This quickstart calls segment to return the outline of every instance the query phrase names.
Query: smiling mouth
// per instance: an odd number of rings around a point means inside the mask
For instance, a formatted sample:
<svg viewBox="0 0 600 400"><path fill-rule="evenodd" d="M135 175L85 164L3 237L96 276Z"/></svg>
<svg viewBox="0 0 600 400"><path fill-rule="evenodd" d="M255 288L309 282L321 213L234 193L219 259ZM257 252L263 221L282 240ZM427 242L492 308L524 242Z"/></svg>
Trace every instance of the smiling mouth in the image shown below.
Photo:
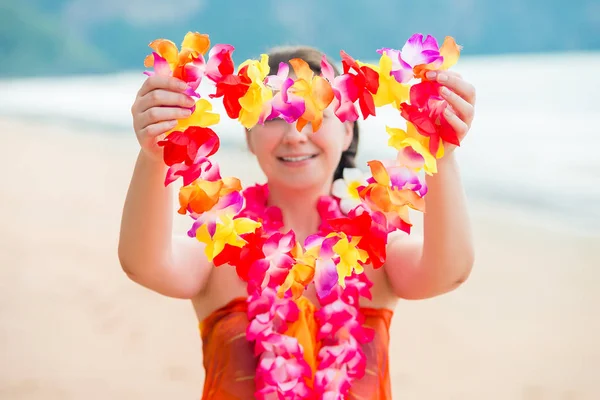
<svg viewBox="0 0 600 400"><path fill-rule="evenodd" d="M313 155L300 156L296 157L277 157L280 161L289 162L298 162L314 158L318 155L317 154L313 154Z"/></svg>

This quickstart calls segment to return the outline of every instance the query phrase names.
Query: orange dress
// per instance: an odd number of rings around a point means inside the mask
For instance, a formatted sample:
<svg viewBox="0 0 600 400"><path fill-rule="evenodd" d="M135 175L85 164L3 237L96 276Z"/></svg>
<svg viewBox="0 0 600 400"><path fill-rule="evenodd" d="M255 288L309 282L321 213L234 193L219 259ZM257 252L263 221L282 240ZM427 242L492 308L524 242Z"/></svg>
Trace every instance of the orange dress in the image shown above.
<svg viewBox="0 0 600 400"><path fill-rule="evenodd" d="M246 340L246 331L248 324L246 298L238 298L212 313L200 323L200 330L203 343L203 362L206 375L202 400L245 400L254 398L255 386L254 376L258 360L254 353L254 345ZM366 372L363 378L354 382L347 397L351 400L365 399L372 400L380 400L391 399L391 386L389 372L389 329L393 312L387 309L361 308L361 311L366 318L365 325L375 330L374 340L362 346L367 359ZM315 373L318 344L316 340L317 328L315 317L316 308L308 299L301 297L298 301L300 316L298 320L288 327L287 334L297 338L304 350L305 358Z"/></svg>

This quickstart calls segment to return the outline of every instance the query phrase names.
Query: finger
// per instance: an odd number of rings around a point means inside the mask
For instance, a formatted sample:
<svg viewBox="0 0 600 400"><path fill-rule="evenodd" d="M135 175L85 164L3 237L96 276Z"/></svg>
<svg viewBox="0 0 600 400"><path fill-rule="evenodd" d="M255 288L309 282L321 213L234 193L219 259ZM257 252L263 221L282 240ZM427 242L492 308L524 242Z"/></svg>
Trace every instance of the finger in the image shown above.
<svg viewBox="0 0 600 400"><path fill-rule="evenodd" d="M468 130L467 124L456 115L450 108L446 107L443 114L448 122L456 132L460 141L466 134Z"/></svg>
<svg viewBox="0 0 600 400"><path fill-rule="evenodd" d="M431 80L435 80L438 73L443 72L445 73L462 79L462 75L459 73L455 71L447 70L430 70L432 71L427 71L426 76L427 79Z"/></svg>
<svg viewBox="0 0 600 400"><path fill-rule="evenodd" d="M433 75L428 73L427 77L432 80L435 79L439 83L451 89L461 97L474 106L476 98L476 94L474 86L463 79L459 74L448 71L429 71L435 73L435 77L431 78L428 77Z"/></svg>
<svg viewBox="0 0 600 400"><path fill-rule="evenodd" d="M474 109L473 105L469 103L464 99L454 92L448 88L443 85L440 90L441 95L448 103L460 118L469 126L474 116Z"/></svg>
<svg viewBox="0 0 600 400"><path fill-rule="evenodd" d="M474 105L476 95L474 86L461 78L453 75L448 74L447 72L441 72L437 74L437 81L441 84L451 89L470 104Z"/></svg>
<svg viewBox="0 0 600 400"><path fill-rule="evenodd" d="M157 137L165 133L174 128L177 124L177 120L171 120L167 121L161 121L161 122L149 125L140 131L141 135L149 137Z"/></svg>
<svg viewBox="0 0 600 400"><path fill-rule="evenodd" d="M191 115L191 111L187 109L182 108L164 107L153 107L140 114L140 127L145 128L148 126L159 122L166 121L181 119L189 117Z"/></svg>
<svg viewBox="0 0 600 400"><path fill-rule="evenodd" d="M147 79L143 84L138 93L138 96L141 97L152 91L156 89L162 89L171 91L176 92L185 92L188 88L187 84L181 80L168 76L153 75Z"/></svg>
<svg viewBox="0 0 600 400"><path fill-rule="evenodd" d="M153 107L170 106L178 106L188 108L194 107L195 102L192 98L182 93L159 89L155 89L143 96L138 101L138 108L139 112L143 112Z"/></svg>

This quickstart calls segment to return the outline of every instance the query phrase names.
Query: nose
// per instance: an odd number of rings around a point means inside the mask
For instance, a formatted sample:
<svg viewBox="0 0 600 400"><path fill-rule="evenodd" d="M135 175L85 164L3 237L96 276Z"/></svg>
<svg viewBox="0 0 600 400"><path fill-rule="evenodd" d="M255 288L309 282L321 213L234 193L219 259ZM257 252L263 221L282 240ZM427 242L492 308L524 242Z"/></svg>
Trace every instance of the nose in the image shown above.
<svg viewBox="0 0 600 400"><path fill-rule="evenodd" d="M283 142L287 144L297 144L306 143L308 140L308 133L309 135L311 125L307 124L301 131L298 131L295 123L288 125L285 131L283 138Z"/></svg>

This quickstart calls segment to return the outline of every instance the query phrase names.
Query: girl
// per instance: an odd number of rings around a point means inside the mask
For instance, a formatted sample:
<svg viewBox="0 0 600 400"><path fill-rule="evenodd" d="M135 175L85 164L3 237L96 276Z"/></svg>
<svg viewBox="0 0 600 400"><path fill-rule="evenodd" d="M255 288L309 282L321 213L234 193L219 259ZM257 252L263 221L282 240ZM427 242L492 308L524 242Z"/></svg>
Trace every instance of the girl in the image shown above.
<svg viewBox="0 0 600 400"><path fill-rule="evenodd" d="M257 362L253 345L244 338L248 324L246 284L238 277L234 268L224 266L216 268L207 261L203 244L188 237L172 236L173 208L171 193L163 186L166 168L156 139L174 127L176 120L189 116L194 100L183 93L188 87L176 78L154 75L144 82L131 109L135 132L141 147L124 206L118 252L122 268L132 280L163 295L191 300L200 324L206 373L203 399L252 399L257 389L254 378ZM363 346L367 364L365 376L353 382L346 398L355 399L392 399L388 364L389 324L398 299L424 299L452 291L468 278L473 264L473 246L465 198L453 149L447 145L444 157L438 161L438 174L425 177L428 187L423 237L392 232L387 243L387 260L381 269L366 268L365 273L372 283L372 299L360 305L367 326L375 330L375 338ZM299 242L318 230L321 219L316 206L320 197L331 195L333 181L342 177L343 169L353 167L359 139L358 124L340 121L330 108L325 110L322 126L313 134L310 123L302 131L278 118L245 131L248 146L267 178L265 206L275 206L281 210L283 221L281 232L294 231ZM441 96L449 102L444 116L462 139L467 134L474 116L475 88L456 73L447 71L429 71L427 77L442 84ZM311 367L315 367L314 356L318 349L314 316L319 304L312 284L298 302L300 317L287 333L299 339ZM277 71L279 64L297 58L304 60L316 74L320 74L322 53L309 47L278 48L269 54L270 71Z"/></svg>

